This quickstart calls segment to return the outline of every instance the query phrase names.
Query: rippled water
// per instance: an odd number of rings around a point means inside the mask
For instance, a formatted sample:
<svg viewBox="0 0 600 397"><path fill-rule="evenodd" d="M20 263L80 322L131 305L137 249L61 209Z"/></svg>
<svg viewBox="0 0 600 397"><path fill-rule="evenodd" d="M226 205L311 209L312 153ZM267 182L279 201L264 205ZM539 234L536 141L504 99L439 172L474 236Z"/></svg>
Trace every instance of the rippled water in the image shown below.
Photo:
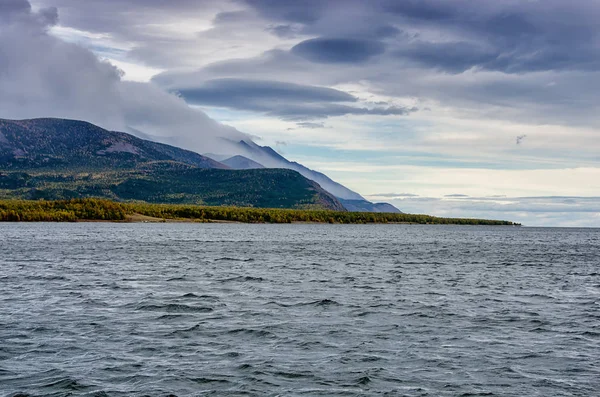
<svg viewBox="0 0 600 397"><path fill-rule="evenodd" d="M385 225L102 224L82 224L0 224L0 395L80 396L313 395L466 396L600 396L600 230Z"/></svg>

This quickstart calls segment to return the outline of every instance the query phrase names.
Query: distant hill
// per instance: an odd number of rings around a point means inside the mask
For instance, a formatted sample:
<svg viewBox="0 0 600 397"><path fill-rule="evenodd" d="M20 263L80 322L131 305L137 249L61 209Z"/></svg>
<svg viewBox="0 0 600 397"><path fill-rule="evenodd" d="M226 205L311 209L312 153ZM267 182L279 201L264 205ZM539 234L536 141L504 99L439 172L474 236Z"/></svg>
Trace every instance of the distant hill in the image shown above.
<svg viewBox="0 0 600 397"><path fill-rule="evenodd" d="M347 210L353 212L365 212L388 213L402 213L399 209L392 205L388 203L373 203L366 200L348 200L340 199L340 201Z"/></svg>
<svg viewBox="0 0 600 397"><path fill-rule="evenodd" d="M372 203L366 200L359 194L332 180L324 174L310 169L299 163L290 161L268 146L260 146L250 141L240 141L235 144L238 152L235 156L228 158L228 155L218 154L207 154L205 155L219 161L235 169L240 169L257 168L247 165L254 163L269 168L285 168L295 170L307 178L318 183L324 189L338 198L347 210L355 212L367 211L378 212L398 213L402 212L392 205L387 203Z"/></svg>
<svg viewBox="0 0 600 397"><path fill-rule="evenodd" d="M42 119L13 121L0 119L0 198L54 199L88 197L101 197L122 200L140 200L158 203L187 203L213 205L250 206L268 208L317 208L337 210L345 210L340 202L316 183L291 170L271 169L234 170L222 163L196 153L175 147L141 139L125 133L108 131L89 123L80 121L56 119Z"/></svg>
<svg viewBox="0 0 600 397"><path fill-rule="evenodd" d="M248 158L268 168L285 168L295 170L307 178L313 180L330 193L339 198L353 200L364 200L364 198L357 193L332 180L325 175L317 171L312 170L296 162L289 161L270 147L266 146L260 146L250 141L240 141L237 145L239 152L238 154Z"/></svg>
<svg viewBox="0 0 600 397"><path fill-rule="evenodd" d="M240 170L255 169L264 169L265 167L261 164L243 156L237 155L220 161L221 163L226 165L232 169Z"/></svg>

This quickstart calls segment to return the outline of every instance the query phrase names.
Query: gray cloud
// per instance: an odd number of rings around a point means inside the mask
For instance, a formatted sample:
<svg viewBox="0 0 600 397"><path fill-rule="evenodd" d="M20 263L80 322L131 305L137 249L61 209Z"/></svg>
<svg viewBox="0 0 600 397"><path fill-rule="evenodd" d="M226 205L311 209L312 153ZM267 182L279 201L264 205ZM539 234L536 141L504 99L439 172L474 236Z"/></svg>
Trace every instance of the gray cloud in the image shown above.
<svg viewBox="0 0 600 397"><path fill-rule="evenodd" d="M299 41L290 51L280 47L251 58L229 60L203 66L195 74L171 72L170 77L178 76L187 80L182 87L199 85L208 80L222 78L264 79L327 86L366 81L373 90L391 97L411 97L432 101L467 111L479 117L510 120L529 124L550 123L569 125L599 125L593 109L599 98L598 80L600 56L592 38L599 34L595 16L600 17L600 7L589 2L577 0L568 4L557 0L547 0L542 7L540 2L476 2L461 0L450 2L437 0L419 1L335 1L302 3L310 18L296 18L300 6L284 2L259 0L247 2L259 15L267 19L264 26L282 26L282 33L292 29ZM352 55L352 44L349 51L322 51L319 46L331 37L354 42L379 43L387 48L374 59L369 52ZM389 33L376 35L378 30Z"/></svg>
<svg viewBox="0 0 600 397"><path fill-rule="evenodd" d="M194 105L223 107L260 112L273 116L291 120L307 120L352 114L363 115L404 115L417 110L413 108L397 107L393 106L368 108L342 104L357 102L357 98L345 92L329 88L288 83L276 81L235 79L234 78L210 80L199 86L190 88L178 88L172 85L170 89L177 92L189 103ZM156 80L160 82L169 81L167 76Z"/></svg>
<svg viewBox="0 0 600 397"><path fill-rule="evenodd" d="M140 24L149 24L160 21L167 22L180 16L203 15L204 11L214 6L214 1L210 0L87 0L31 0L36 5L42 5L48 7L55 7L59 9L62 22L72 27L87 31L109 33L117 35L127 35L131 37L143 37L149 34L147 29L139 29ZM16 0L1 0L14 2Z"/></svg>
<svg viewBox="0 0 600 397"><path fill-rule="evenodd" d="M397 57L420 65L454 73L474 68L512 73L557 70L600 70L600 58L595 41L600 29L597 23L600 7L596 1L576 0L566 2L562 0L490 2L431 0L411 1L383 0L364 1L352 0L305 1L299 2L268 0L247 0L215 2L208 0L174 0L170 1L148 0L35 0L36 4L58 7L61 11L61 19L66 25L94 32L107 32L137 44L132 53L142 60L158 65L172 65L166 53L169 47L179 48L177 54L181 57L186 52L181 38L157 34L153 28L160 23L170 23L187 16L205 17L229 4L233 9L243 4L267 21L264 27L280 37L317 37L298 44L293 51L313 61L324 63L362 62L382 53L385 45ZM247 22L253 14L245 11L221 12L213 22L216 27L241 17ZM154 49L162 43L163 57L152 52L146 40L154 40ZM18 0L4 0L2 7L7 8L24 2ZM397 40L377 40L387 38L396 38L404 31L412 31Z"/></svg>
<svg viewBox="0 0 600 397"><path fill-rule="evenodd" d="M211 80L195 88L175 88L186 100L192 103L204 105L227 106L242 108L247 107L254 107L256 103L287 101L306 103L323 102L356 102L357 98L345 92L329 88L296 84L277 81L257 80L249 80L232 78ZM256 104L258 108L264 107Z"/></svg>
<svg viewBox="0 0 600 397"><path fill-rule="evenodd" d="M412 108L394 106L374 108L358 107L330 103L317 105L303 104L292 105L284 104L278 106L274 105L268 110L264 109L268 115L294 121L297 120L307 120L324 118L348 115L355 115L404 116L419 110L413 106Z"/></svg>
<svg viewBox="0 0 600 397"><path fill-rule="evenodd" d="M235 4L247 4L248 10L221 13L214 21L214 34L223 35L232 31L232 21L244 17L241 27L265 17L264 27L280 37L319 38L300 41L292 52L305 55L293 57L280 50L255 58L218 63L220 73L212 72L210 78L231 77L247 77L252 73L257 78L276 79L322 85L363 79L384 86L388 95L411 95L430 96L434 99L444 99L444 93L426 85L429 75L441 72L455 74L470 70L487 70L519 75L551 71L562 74L558 79L568 78L569 71L597 71L600 66L600 56L594 41L599 29L600 6L595 2L580 0L565 2L561 0L488 2L430 0L414 1L376 0L369 2L349 0L305 1L301 3L271 0L246 0ZM170 2L131 0L88 1L68 0L35 0L38 5L55 5L61 9L61 23L91 31L108 32L127 41L137 43L130 53L130 57L158 67L190 66L195 52L217 38L212 36L187 42L179 37L156 36L155 25L168 23L186 15L205 15L214 3L180 0ZM487 84L480 89L486 96L472 101L480 105L501 98L519 109L521 100L540 108L543 116L558 117L560 113L553 109L546 109L544 104L564 97L561 86L547 95L545 86L530 87L528 78L520 82L509 81L510 91L503 81L491 88L491 82L471 79L467 85L452 89L452 101L467 106L466 102L479 95L479 84ZM378 43L372 48L367 45L366 52L349 45L350 52L333 43L333 52L319 50L332 37L352 43ZM370 60L373 48L380 50L383 44L388 50L378 56L376 68L373 61L361 66L360 60ZM306 64L312 59L318 62L318 73ZM424 85L419 87L406 76L418 73L416 81ZM582 95L592 95L593 89L583 89ZM352 70L339 69L347 65L353 66ZM589 103L577 104L576 110ZM210 66L202 68L208 73Z"/></svg>
<svg viewBox="0 0 600 397"><path fill-rule="evenodd" d="M316 38L303 41L292 48L291 52L314 62L323 63L359 63L364 62L377 55L382 54L385 50L385 46L381 43L376 41L350 38Z"/></svg>
<svg viewBox="0 0 600 397"><path fill-rule="evenodd" d="M282 38L293 38L297 36L298 32L292 25L282 24L278 24L280 25L272 25L267 27L267 30L279 37Z"/></svg>
<svg viewBox="0 0 600 397"><path fill-rule="evenodd" d="M307 24L314 23L319 19L321 14L331 4L325 1L315 0L305 0L301 2L295 2L275 0L245 0L245 2L258 10L264 15L272 19Z"/></svg>
<svg viewBox="0 0 600 397"><path fill-rule="evenodd" d="M467 61L463 66L464 70L473 67L510 73L522 73L553 70L598 70L600 66L600 56L596 50L593 38L599 29L594 21L600 11L596 3L584 1L575 1L567 3L557 0L551 0L543 2L506 2L500 5L484 2L464 2L450 3L437 0L418 2L401 2L394 7L399 15L407 18L408 23L425 23L429 28L463 37L475 44L470 46L454 42L445 43L420 43L447 53L458 49ZM444 69L446 66L450 72L457 71L456 59L449 55L447 65L443 59L426 57L420 59L425 65ZM421 52L417 50L415 54L418 60Z"/></svg>
<svg viewBox="0 0 600 397"><path fill-rule="evenodd" d="M300 122L295 124L301 128L312 129L316 129L325 128L325 124L322 122Z"/></svg>
<svg viewBox="0 0 600 397"><path fill-rule="evenodd" d="M312 37L317 36L363 39L380 39L394 37L402 32L396 25L396 21L389 21L389 18L381 18L386 14L386 10L382 9L377 1L347 0L306 0L299 2L268 0L245 0L245 2L258 12L262 16L281 25L293 25L297 33Z"/></svg>
<svg viewBox="0 0 600 397"><path fill-rule="evenodd" d="M25 14L30 12L31 6L28 1L24 0L4 0L0 5L0 17L6 20L11 17L17 14Z"/></svg>
<svg viewBox="0 0 600 397"><path fill-rule="evenodd" d="M17 20L31 28L41 29L45 29L56 24L58 20L58 16L57 9L54 7L41 8L36 13L32 13L32 8L30 3L26 0L4 0L0 5L0 20L9 25Z"/></svg>
<svg viewBox="0 0 600 397"><path fill-rule="evenodd" d="M461 73L476 66L481 66L486 64L495 60L498 54L474 44L465 42L433 43L429 42L415 41L394 52L395 57L415 63L417 65L422 65L433 68L437 68L452 73Z"/></svg>
<svg viewBox="0 0 600 397"><path fill-rule="evenodd" d="M433 21L439 22L440 21L448 20L457 14L456 8L464 6L464 1L462 4L456 3L454 6L447 2L442 2L426 0L406 0L404 1L384 1L378 3L384 11L420 20Z"/></svg>
<svg viewBox="0 0 600 397"><path fill-rule="evenodd" d="M459 73L474 67L489 70L498 70L508 73L522 73L545 70L598 70L600 66L600 57L593 38L598 34L597 18L600 14L598 3L581 0L566 2L559 0L549 0L542 2L513 1L498 3L487 2L431 0L415 1L376 0L367 4L355 1L341 2L336 1L322 2L328 5L308 4L306 11L310 17L295 21L303 24L303 33L324 36L335 34L342 38L375 37L373 32L383 29L395 29L398 35L398 26L417 32L416 41L407 40L409 36L395 43L390 42L394 54L406 60L453 73ZM281 21L289 20L297 6L282 2L277 3L267 0L253 0L247 2L268 18ZM325 57L328 52L317 47L313 50L310 46L307 52L321 62L320 56ZM435 32L438 39L424 39L432 35L421 35L421 33ZM439 36L455 37L461 40L439 40ZM364 20L368 20L368 27L364 26Z"/></svg>
<svg viewBox="0 0 600 397"><path fill-rule="evenodd" d="M126 82L122 81L120 71L109 63L99 61L93 53L77 45L64 42L48 34L48 27L56 21L56 11L52 9L42 9L33 13L27 2L11 0L10 4L2 3L1 14L4 21L0 28L0 117L13 119L41 117L55 117L77 119L89 121L109 129L137 131L154 136L159 140L177 142L188 148L206 151L223 144L221 137L245 138L247 136L232 128L219 124L201 112L192 109L181 99L164 91L152 84Z"/></svg>

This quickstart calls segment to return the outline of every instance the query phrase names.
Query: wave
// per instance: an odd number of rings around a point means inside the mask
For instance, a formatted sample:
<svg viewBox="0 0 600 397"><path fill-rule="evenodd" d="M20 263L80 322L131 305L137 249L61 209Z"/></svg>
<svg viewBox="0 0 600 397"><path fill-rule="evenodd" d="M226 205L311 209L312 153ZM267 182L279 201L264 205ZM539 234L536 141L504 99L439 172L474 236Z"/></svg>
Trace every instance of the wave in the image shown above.
<svg viewBox="0 0 600 397"><path fill-rule="evenodd" d="M314 306L341 306L343 305L334 300L328 299L319 300L307 302L303 302L292 304L287 304L274 301L267 302L266 305L276 305L282 307L291 307Z"/></svg>
<svg viewBox="0 0 600 397"><path fill-rule="evenodd" d="M136 306L136 310L149 311L159 311L173 313L209 313L214 311L214 309L210 307L199 306L195 306L179 304L145 304Z"/></svg>
<svg viewBox="0 0 600 397"><path fill-rule="evenodd" d="M212 261L218 262L216 261L228 261L247 262L252 262L255 260L252 258L242 258L224 257L219 257L221 258L216 258Z"/></svg>
<svg viewBox="0 0 600 397"><path fill-rule="evenodd" d="M259 330L247 328L237 328L239 329L235 329L227 331L227 334L236 335L242 334L245 335L257 337L262 338L271 338L276 336L272 333L268 331L264 330Z"/></svg>
<svg viewBox="0 0 600 397"><path fill-rule="evenodd" d="M265 279L261 277L243 276L236 276L238 277L234 277L220 280L219 281L223 283L228 282L261 282L265 281Z"/></svg>

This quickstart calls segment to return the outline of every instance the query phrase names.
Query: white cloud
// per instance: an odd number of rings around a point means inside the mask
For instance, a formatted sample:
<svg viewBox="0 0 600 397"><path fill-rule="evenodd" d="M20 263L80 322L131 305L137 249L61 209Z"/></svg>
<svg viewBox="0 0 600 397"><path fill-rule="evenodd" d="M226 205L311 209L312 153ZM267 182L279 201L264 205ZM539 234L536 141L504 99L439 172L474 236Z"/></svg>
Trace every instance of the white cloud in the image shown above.
<svg viewBox="0 0 600 397"><path fill-rule="evenodd" d="M181 99L164 91L152 84L123 81L119 69L107 62L102 62L90 51L77 44L66 42L48 33L49 25L43 10L38 14L22 7L6 12L0 29L0 117L15 119L45 117L55 117L85 120L109 129L126 131L130 129L140 130L161 140L170 140L201 152L211 151L224 145L223 138L241 139L247 136L232 128L221 124L211 119L201 111L192 109Z"/></svg>

